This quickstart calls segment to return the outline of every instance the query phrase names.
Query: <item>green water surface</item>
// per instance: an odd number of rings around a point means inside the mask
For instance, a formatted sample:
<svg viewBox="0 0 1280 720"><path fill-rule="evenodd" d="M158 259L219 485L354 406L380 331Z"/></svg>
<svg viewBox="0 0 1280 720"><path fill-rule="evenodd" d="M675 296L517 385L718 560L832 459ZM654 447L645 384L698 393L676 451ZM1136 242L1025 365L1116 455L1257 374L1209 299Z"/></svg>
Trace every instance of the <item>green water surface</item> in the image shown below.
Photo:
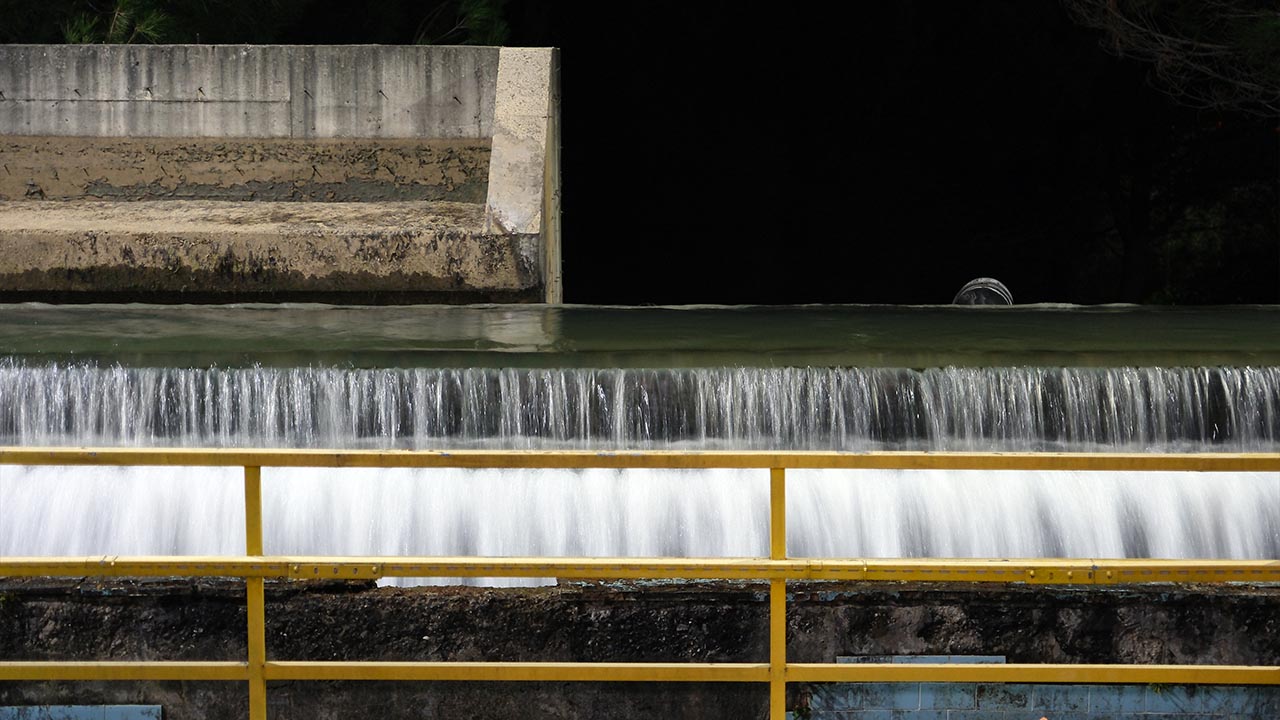
<svg viewBox="0 0 1280 720"><path fill-rule="evenodd" d="M268 366L434 367L462 366L525 367L875 366L907 367L1048 365L1053 366L1191 366L1280 364L1280 305L1194 308L1048 305L1001 307L911 306L750 306L627 307L512 305L437 306L221 305L70 305L0 304L0 353L28 363L89 362L142 366L190 367L263 365Z"/></svg>

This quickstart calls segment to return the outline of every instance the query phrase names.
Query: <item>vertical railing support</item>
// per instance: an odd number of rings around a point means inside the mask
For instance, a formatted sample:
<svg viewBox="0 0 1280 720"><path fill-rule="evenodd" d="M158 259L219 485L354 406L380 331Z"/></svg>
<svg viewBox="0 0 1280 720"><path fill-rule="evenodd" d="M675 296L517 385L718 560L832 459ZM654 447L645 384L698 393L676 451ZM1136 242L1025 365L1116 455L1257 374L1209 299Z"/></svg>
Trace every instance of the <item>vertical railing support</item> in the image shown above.
<svg viewBox="0 0 1280 720"><path fill-rule="evenodd" d="M247 613L247 635L249 687L249 720L266 720L267 714L266 693L264 669L266 659L265 646L265 604L264 581L263 577L248 577L246 581ZM263 544L261 489L261 467L245 466L244 471L245 521L246 525L246 556L263 556Z"/></svg>
<svg viewBox="0 0 1280 720"><path fill-rule="evenodd" d="M771 468L770 473L770 559L779 560L786 558L786 503L785 468Z"/></svg>
<svg viewBox="0 0 1280 720"><path fill-rule="evenodd" d="M769 612L770 630L770 720L784 720L786 712L785 707L786 693L785 676L786 654L786 582L782 579L770 580L770 608ZM786 493L784 468L770 468L770 559L781 560L786 558Z"/></svg>

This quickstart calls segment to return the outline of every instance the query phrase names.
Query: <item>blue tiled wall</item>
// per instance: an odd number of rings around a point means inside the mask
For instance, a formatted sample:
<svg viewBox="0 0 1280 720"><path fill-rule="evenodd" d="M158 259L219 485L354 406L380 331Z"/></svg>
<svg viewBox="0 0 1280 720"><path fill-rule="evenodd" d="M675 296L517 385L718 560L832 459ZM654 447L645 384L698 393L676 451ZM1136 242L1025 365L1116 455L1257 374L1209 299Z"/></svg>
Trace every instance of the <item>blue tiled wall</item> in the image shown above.
<svg viewBox="0 0 1280 720"><path fill-rule="evenodd" d="M1268 686L995 684L991 683L831 683L810 685L810 719L815 720L1038 720L1043 717L1053 720L1268 720L1280 717L1280 687Z"/></svg>
<svg viewBox="0 0 1280 720"><path fill-rule="evenodd" d="M1040 720L1195 720L1280 720L1280 687L1270 686L1018 684L984 683L833 683L810 685L809 717L813 720ZM1005 663L1003 656L942 655L840 656L838 663Z"/></svg>

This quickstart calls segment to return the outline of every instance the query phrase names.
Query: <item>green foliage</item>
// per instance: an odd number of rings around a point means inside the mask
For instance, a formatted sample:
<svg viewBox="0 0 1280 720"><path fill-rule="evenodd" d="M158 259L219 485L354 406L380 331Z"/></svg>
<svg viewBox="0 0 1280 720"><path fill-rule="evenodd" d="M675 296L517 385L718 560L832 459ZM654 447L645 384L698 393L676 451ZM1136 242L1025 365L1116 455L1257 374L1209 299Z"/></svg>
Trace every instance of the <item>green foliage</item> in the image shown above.
<svg viewBox="0 0 1280 720"><path fill-rule="evenodd" d="M100 30L98 17L87 13L78 13L63 25L63 38L65 42L72 44L90 44L99 42Z"/></svg>
<svg viewBox="0 0 1280 720"><path fill-rule="evenodd" d="M504 13L506 0L455 0L438 4L434 9L426 14L420 23L414 38L414 44L442 44L503 45L511 32Z"/></svg>
<svg viewBox="0 0 1280 720"><path fill-rule="evenodd" d="M463 25L467 31L466 44L483 45L501 45L505 43L510 32L503 13L506 0L462 0L459 12Z"/></svg>
<svg viewBox="0 0 1280 720"><path fill-rule="evenodd" d="M63 38L65 42L75 44L106 43L111 44L155 43L175 42L173 18L155 2L146 0L115 0L114 4L100 10L90 10L76 13L63 26Z"/></svg>

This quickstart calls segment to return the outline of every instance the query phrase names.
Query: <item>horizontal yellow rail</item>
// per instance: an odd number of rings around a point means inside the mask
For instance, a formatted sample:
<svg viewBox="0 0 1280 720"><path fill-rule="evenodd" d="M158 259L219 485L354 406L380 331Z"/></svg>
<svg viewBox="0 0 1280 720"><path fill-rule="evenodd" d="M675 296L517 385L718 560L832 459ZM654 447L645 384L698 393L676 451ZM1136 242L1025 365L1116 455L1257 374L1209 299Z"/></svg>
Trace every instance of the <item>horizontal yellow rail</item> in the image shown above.
<svg viewBox="0 0 1280 720"><path fill-rule="evenodd" d="M1000 583L1018 583L1042 585L1109 585L1155 583L1280 583L1280 560L980 559L842 559L686 558L398 557L225 557L169 556L156 557L94 556L90 557L0 557L0 576L31 577L214 577L360 580L393 577L552 577L570 579L656 579L823 580Z"/></svg>
<svg viewBox="0 0 1280 720"><path fill-rule="evenodd" d="M3 661L0 665L0 681L19 680L109 680L113 681L168 680L194 680L243 681L249 679L248 665L244 662L192 661L184 662L115 662L31 661L27 662Z"/></svg>
<svg viewBox="0 0 1280 720"><path fill-rule="evenodd" d="M469 468L616 469L641 468L692 469L864 469L1116 471L1280 472L1280 453L1204 453L1170 454L1114 453L841 452L640 451L405 451L255 450L233 449L0 448L0 464L39 465L406 468Z"/></svg>
<svg viewBox="0 0 1280 720"><path fill-rule="evenodd" d="M266 662L265 675L267 680L398 680L443 681L643 682L768 682L770 666L766 663L592 663L546 662L284 662Z"/></svg>
<svg viewBox="0 0 1280 720"><path fill-rule="evenodd" d="M785 582L791 580L835 580L1098 585L1153 583L1280 583L1280 561L1063 559L805 559L786 556L786 469L866 469L1080 471L1280 472L1280 453L1244 454L805 452L372 451L34 448L0 448L0 464L116 466L239 466L244 469L245 556L179 556L1 557L0 576L120 577L125 576L233 577L245 579L248 623L247 662L48 662L0 661L0 680L227 680L248 682L250 720L265 720L267 680L384 680L753 682L770 684L770 718L784 718L787 682L971 682L1280 684L1280 668L1232 666L1055 665L809 664L786 662ZM261 467L404 468L688 468L769 469L770 545L768 558L558 558L265 556L262 547ZM348 662L267 661L263 579L372 579L388 577L481 577L733 579L769 581L769 663Z"/></svg>

